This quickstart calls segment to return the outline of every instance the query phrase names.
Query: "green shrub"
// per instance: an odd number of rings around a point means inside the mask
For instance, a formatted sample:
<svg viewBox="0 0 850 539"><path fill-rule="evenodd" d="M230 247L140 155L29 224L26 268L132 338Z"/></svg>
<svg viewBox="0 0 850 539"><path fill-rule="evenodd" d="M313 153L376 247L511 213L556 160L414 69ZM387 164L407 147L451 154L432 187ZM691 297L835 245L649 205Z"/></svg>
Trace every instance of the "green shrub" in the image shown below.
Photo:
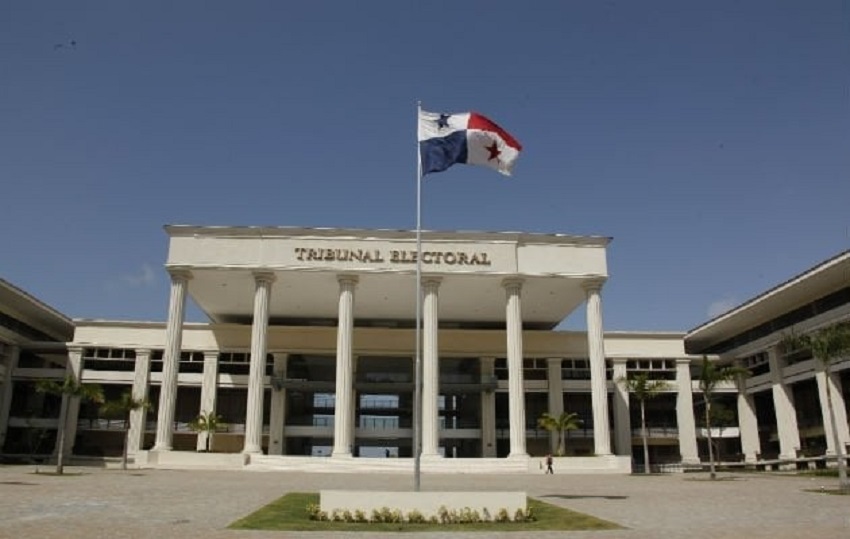
<svg viewBox="0 0 850 539"><path fill-rule="evenodd" d="M419 510L413 510L408 513L407 518L407 522L413 524L418 524L425 523L426 521L425 517Z"/></svg>

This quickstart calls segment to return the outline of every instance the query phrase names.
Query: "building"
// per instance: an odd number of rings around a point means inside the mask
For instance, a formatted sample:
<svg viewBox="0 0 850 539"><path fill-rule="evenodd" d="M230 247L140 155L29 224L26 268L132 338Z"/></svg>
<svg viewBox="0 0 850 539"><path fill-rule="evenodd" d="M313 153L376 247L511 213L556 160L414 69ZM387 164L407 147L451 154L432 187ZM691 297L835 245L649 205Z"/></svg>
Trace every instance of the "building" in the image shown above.
<svg viewBox="0 0 850 539"><path fill-rule="evenodd" d="M721 388L720 400L731 416L714 430L723 460L744 462L830 452L822 407L821 372L810 357L783 358L775 346L789 327L808 329L850 318L850 253L845 253L686 333L603 332L602 289L608 276L606 250L610 238L516 233L422 232L421 345L417 348L417 242L410 231L284 228L166 226L170 242L166 267L172 279L167 322L73 321L73 328L56 312L8 284L18 304L29 303L26 311L8 309L3 296L4 327L33 322L33 312L65 321L65 333L2 336L3 377L0 433L8 433L2 450L7 458L34 453L33 432L55 432L60 403L33 392L36 379L62 377L66 369L87 383L99 383L110 400L127 391L154 404L155 411L135 410L129 418L129 449L139 462L163 466L205 457L195 452L209 447L223 462L276 467L305 466L318 461L348 466L410 464L413 451L417 357L421 357L422 460L424 468L526 470L558 445L557 436L538 428L541 413L575 412L582 421L581 428L567 433L566 454L592 458L568 459L586 471L629 472L632 461L642 467L638 406L619 381L640 371L670 382L664 394L646 404L653 465L699 464L707 455L698 380L699 365L704 355L713 361L738 362L754 375ZM96 407L71 402L67 431L74 455L109 456L122 452L124 421L99 416ZM850 359L836 364L831 379L840 402L842 439L848 442L846 411ZM190 430L193 419L210 412L220 415L226 427L212 437ZM587 332L557 331L558 324L577 309L587 318ZM209 317L210 323L185 323L184 314L188 295Z"/></svg>

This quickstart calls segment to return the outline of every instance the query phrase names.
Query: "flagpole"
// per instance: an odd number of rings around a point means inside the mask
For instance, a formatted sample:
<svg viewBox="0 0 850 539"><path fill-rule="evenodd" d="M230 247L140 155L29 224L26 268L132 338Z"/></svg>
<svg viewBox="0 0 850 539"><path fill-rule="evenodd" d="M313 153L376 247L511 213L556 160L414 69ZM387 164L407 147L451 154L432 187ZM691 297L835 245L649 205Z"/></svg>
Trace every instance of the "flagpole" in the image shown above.
<svg viewBox="0 0 850 539"><path fill-rule="evenodd" d="M422 383L423 371L421 347L421 314L422 310L421 301L421 252L422 248L421 241L421 184L422 176L421 153L418 137L418 126L421 113L421 101L417 101L417 172L416 195L416 293L415 368L414 411L414 437L413 442L414 464L414 492L420 492L422 434Z"/></svg>

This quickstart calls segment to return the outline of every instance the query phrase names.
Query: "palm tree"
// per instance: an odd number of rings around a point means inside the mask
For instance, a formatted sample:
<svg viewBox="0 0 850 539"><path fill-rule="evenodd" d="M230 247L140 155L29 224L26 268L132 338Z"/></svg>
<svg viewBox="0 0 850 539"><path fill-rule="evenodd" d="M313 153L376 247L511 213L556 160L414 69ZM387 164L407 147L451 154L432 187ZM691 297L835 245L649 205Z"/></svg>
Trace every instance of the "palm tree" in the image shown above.
<svg viewBox="0 0 850 539"><path fill-rule="evenodd" d="M644 455L645 473L650 474L650 460L648 446L648 435L645 416L645 402L658 396L664 391L669 388L669 384L666 380L651 379L646 372L636 373L632 378L623 377L618 380L632 394L637 398L640 404L641 426L641 435Z"/></svg>
<svg viewBox="0 0 850 539"><path fill-rule="evenodd" d="M126 470L128 453L130 415L132 411L140 409L149 409L152 405L146 400L142 400L133 399L131 391L127 389L118 399L105 402L101 407L101 411L107 416L116 416L123 419L124 439L122 454L122 470Z"/></svg>
<svg viewBox="0 0 850 539"><path fill-rule="evenodd" d="M558 434L558 445L556 453L559 456L563 456L565 441L565 432L578 429L583 422L579 417L577 413L562 412L559 416L557 416L544 412L538 420L538 426L543 429L549 432Z"/></svg>
<svg viewBox="0 0 850 539"><path fill-rule="evenodd" d="M711 407L710 418L711 420L710 424L712 428L716 428L721 437L725 428L736 425L737 415L734 410L720 403L716 403ZM719 441L715 441L714 446L716 453L717 462L722 462L721 445ZM705 425L704 418L699 421L700 428L709 428L709 425Z"/></svg>
<svg viewBox="0 0 850 539"><path fill-rule="evenodd" d="M205 447L205 452L209 452L212 445L212 439L215 432L226 427L226 423L224 423L222 417L214 412L201 412L193 421L189 423L189 428L194 431L200 434L206 434Z"/></svg>
<svg viewBox="0 0 850 539"><path fill-rule="evenodd" d="M710 469L710 477L712 480L716 479L716 472L713 445L712 432L712 405L714 397L714 393L718 385L722 383L731 381L740 376L746 376L750 373L745 369L734 365L718 366L716 362L709 361L707 356L703 356L701 368L699 385L703 396L703 402L705 407L704 414L708 445Z"/></svg>
<svg viewBox="0 0 850 539"><path fill-rule="evenodd" d="M62 383L49 380L42 380L37 382L36 391L40 393L45 393L60 396L67 402L61 409L57 431L57 461L56 474L61 475L64 471L64 450L67 418L71 398L78 398L82 400L100 404L104 401L102 389L99 385L83 384L79 383L73 375L69 374Z"/></svg>
<svg viewBox="0 0 850 539"><path fill-rule="evenodd" d="M843 492L850 492L850 482L847 475L847 465L843 448L839 437L831 393L831 365L833 361L850 353L850 324L845 323L825 327L810 333L802 335L787 335L782 342L782 347L786 352L800 350L808 350L823 365L825 377L826 398L834 445L837 459L839 476L839 490Z"/></svg>

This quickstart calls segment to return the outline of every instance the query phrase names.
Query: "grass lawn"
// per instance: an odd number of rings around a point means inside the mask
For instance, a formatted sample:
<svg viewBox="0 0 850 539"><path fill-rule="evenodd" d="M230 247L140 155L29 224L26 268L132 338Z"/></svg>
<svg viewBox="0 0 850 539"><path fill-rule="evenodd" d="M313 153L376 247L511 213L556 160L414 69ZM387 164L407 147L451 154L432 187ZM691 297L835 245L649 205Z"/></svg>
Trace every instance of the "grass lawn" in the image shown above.
<svg viewBox="0 0 850 539"><path fill-rule="evenodd" d="M527 503L537 520L530 522L448 524L356 523L317 521L309 520L306 508L308 504L319 504L319 497L318 493L289 493L230 525L230 529L276 530L287 531L360 531L365 532L398 531L423 532L432 531L505 531L590 530L621 529L619 525L584 514L565 509L530 498Z"/></svg>

